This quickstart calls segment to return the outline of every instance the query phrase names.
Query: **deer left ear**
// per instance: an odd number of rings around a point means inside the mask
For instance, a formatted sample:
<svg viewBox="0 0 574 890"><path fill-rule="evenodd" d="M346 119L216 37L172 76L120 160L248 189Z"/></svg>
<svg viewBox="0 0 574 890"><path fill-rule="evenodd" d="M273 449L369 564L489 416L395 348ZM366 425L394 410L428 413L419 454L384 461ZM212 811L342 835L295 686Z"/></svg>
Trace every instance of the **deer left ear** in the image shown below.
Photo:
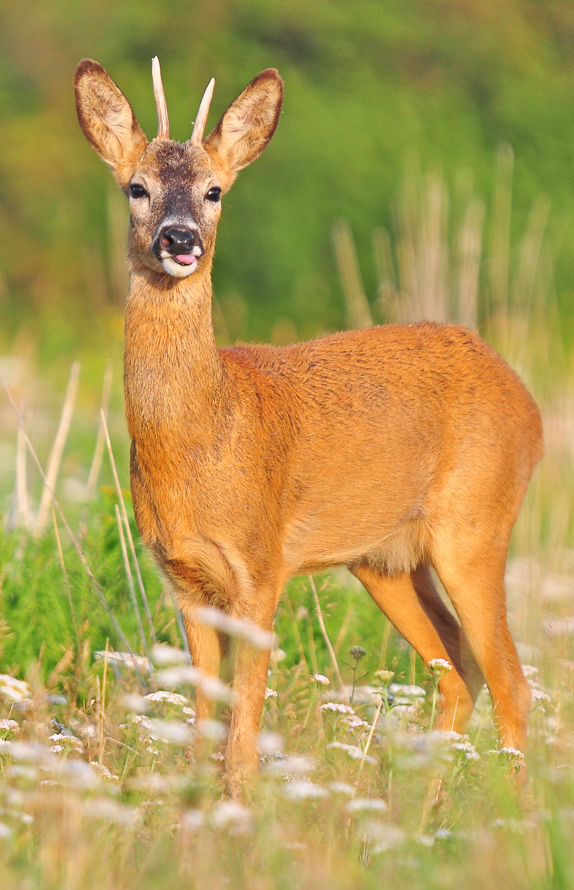
<svg viewBox="0 0 574 890"><path fill-rule="evenodd" d="M227 110L216 127L203 143L205 149L219 161L225 191L230 187L239 171L254 161L262 153L276 130L283 101L283 82L276 69L266 69L254 78Z"/></svg>
<svg viewBox="0 0 574 890"><path fill-rule="evenodd" d="M75 77L75 92L76 106L79 122L89 142L112 170L117 181L121 188L125 189L136 165L148 144L148 140L138 124L130 104L121 91L99 63L85 58L77 67Z"/></svg>

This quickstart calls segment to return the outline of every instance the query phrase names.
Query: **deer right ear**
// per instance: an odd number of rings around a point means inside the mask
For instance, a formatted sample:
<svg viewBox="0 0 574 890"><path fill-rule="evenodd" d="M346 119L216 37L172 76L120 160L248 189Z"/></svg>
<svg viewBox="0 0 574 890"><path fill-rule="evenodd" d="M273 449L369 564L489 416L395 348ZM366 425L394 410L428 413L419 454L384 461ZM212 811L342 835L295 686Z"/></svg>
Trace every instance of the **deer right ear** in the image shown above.
<svg viewBox="0 0 574 890"><path fill-rule="evenodd" d="M77 67L75 75L75 97L78 120L87 139L102 158L111 168L118 183L123 190L127 187L134 169L149 142L139 125L129 102L101 65L93 60L85 59Z"/></svg>
<svg viewBox="0 0 574 890"><path fill-rule="evenodd" d="M278 124L283 98L283 82L276 69L266 69L254 78L226 111L219 123L203 143L205 149L216 158L219 164L224 192L231 186L238 172L257 158L263 151L272 137Z"/></svg>

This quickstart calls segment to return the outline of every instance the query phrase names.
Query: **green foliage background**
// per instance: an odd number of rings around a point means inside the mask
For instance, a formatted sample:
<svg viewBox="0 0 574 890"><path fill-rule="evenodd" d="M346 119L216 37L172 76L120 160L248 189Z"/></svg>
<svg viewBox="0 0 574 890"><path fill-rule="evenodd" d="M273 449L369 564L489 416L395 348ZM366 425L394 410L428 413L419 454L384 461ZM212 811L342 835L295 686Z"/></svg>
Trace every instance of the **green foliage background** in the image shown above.
<svg viewBox="0 0 574 890"><path fill-rule="evenodd" d="M344 216L352 225L368 295L374 294L376 280L370 239L376 226L392 226L393 207L408 157L416 157L424 170L441 169L451 184L463 170L472 170L475 192L491 206L495 149L502 142L511 143L516 155L512 239L521 237L533 199L543 191L552 199L551 240L562 323L569 330L574 314L574 6L570 3L538 0L408 0L221 0L156 4L133 0L89 2L85 0L30 0L26 4L3 1L0 10L0 292L0 350L24 350L48 361L91 348L101 354L122 332L118 321L123 297L124 209L103 164L95 157L78 128L73 105L72 76L80 57L98 58L126 93L149 136L156 126L150 71L150 57L160 55L174 138L186 139L206 80L215 75L217 83L210 125L259 69L277 66L287 83L284 113L275 139L263 158L240 178L225 203L213 280L232 339L278 338L273 324L281 320L300 338L344 326L345 310L329 235L334 222Z"/></svg>

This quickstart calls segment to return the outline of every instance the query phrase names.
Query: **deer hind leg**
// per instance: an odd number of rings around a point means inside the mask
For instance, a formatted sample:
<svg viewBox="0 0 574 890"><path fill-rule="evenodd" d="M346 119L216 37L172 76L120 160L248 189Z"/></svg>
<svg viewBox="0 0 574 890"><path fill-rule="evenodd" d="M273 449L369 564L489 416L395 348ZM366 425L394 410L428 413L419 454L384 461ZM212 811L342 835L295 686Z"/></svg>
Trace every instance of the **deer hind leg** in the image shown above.
<svg viewBox="0 0 574 890"><path fill-rule="evenodd" d="M441 600L433 582L428 565L422 564L410 573L388 576L365 564L351 566L351 570L365 587L375 602L404 638L411 644L426 663L435 658L445 658L454 668L440 679L441 709L437 726L442 730L464 731L473 709L476 698L484 682L482 675L460 626Z"/></svg>
<svg viewBox="0 0 574 890"><path fill-rule="evenodd" d="M469 541L459 540L456 545L444 550L434 564L458 615L477 662L485 677L492 699L494 718L502 745L524 751L531 693L523 672L507 622L504 580L506 549L501 547L500 541L477 552L476 542L473 549Z"/></svg>

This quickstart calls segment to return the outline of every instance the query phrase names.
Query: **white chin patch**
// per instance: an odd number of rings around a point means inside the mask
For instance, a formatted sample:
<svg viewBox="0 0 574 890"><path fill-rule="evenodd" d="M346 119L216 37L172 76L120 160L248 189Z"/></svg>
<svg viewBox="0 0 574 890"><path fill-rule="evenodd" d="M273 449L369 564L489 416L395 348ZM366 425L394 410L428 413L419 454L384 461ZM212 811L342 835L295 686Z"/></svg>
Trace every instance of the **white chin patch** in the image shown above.
<svg viewBox="0 0 574 890"><path fill-rule="evenodd" d="M197 268L197 258L193 263L184 265L180 264L170 256L162 258L161 262L166 272L173 277L184 278L189 276L195 272Z"/></svg>

